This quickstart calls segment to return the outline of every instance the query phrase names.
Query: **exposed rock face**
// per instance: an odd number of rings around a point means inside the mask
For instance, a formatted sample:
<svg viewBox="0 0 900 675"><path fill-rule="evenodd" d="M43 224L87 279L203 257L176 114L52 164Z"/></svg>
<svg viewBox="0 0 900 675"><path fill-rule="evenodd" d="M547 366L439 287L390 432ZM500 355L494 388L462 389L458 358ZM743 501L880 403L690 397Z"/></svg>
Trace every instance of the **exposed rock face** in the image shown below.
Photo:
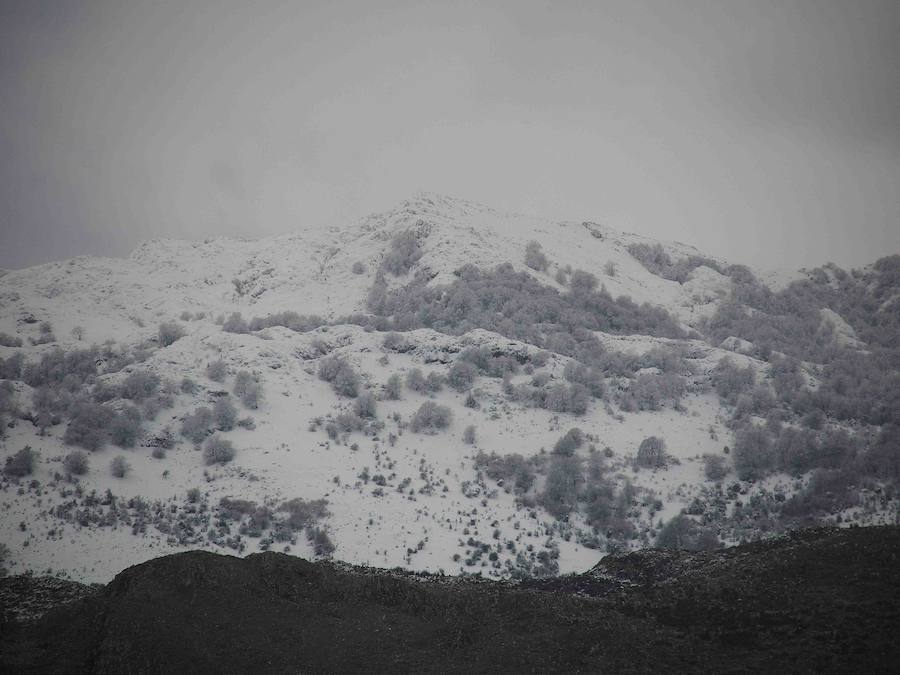
<svg viewBox="0 0 900 675"><path fill-rule="evenodd" d="M893 631L900 618L900 527L807 531L707 555L649 551L607 557L587 574L514 584L383 571L307 561L269 552L241 559L196 552L167 556L126 570L100 592L57 609L35 623L13 612L0 634L0 670L15 672L451 672L748 671L887 671L896 665L900 650ZM1 587L26 581L4 580ZM36 588L44 581L30 578Z"/></svg>

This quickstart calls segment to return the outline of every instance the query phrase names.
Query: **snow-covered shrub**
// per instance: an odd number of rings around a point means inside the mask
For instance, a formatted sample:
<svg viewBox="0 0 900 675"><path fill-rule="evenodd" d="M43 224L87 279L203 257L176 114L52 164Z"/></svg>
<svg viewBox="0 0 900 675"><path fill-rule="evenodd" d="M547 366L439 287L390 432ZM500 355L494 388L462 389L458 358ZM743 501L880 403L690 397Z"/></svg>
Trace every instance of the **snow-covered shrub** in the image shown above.
<svg viewBox="0 0 900 675"><path fill-rule="evenodd" d="M666 523L657 535L655 542L655 547L675 550L710 551L722 547L715 534L710 528L701 526L684 514L679 514Z"/></svg>
<svg viewBox="0 0 900 675"><path fill-rule="evenodd" d="M377 406L375 398L370 392L364 392L355 399L353 406L353 410L360 418L372 418L376 417L376 410Z"/></svg>
<svg viewBox="0 0 900 675"><path fill-rule="evenodd" d="M395 276L401 276L407 273L422 256L421 245L415 232L410 230L395 235L391 241L389 250L382 261L382 268Z"/></svg>
<svg viewBox="0 0 900 675"><path fill-rule="evenodd" d="M431 371L425 379L425 390L430 393L435 393L442 390L446 379L439 373Z"/></svg>
<svg viewBox="0 0 900 675"><path fill-rule="evenodd" d="M360 261L355 261L351 268L352 273L358 275L364 274L366 270L366 266Z"/></svg>
<svg viewBox="0 0 900 675"><path fill-rule="evenodd" d="M362 431L365 427L365 420L353 411L346 411L337 415L334 421L334 424L337 430L344 433L348 433L356 431ZM325 432L330 434L328 427Z"/></svg>
<svg viewBox="0 0 900 675"><path fill-rule="evenodd" d="M410 421L410 428L414 433L423 432L430 433L447 428L451 422L452 416L452 412L448 407L434 403L433 401L426 401L418 409Z"/></svg>
<svg viewBox="0 0 900 675"><path fill-rule="evenodd" d="M741 480L754 481L764 477L773 471L776 463L772 442L765 430L751 425L738 431L734 448L734 465L738 476Z"/></svg>
<svg viewBox="0 0 900 675"><path fill-rule="evenodd" d="M584 385L595 398L602 398L605 390L603 376L603 372L596 368L589 367L577 361L569 361L564 368L564 376L567 381Z"/></svg>
<svg viewBox="0 0 900 675"><path fill-rule="evenodd" d="M729 469L723 456L707 454L703 456L704 470L705 477L709 480L717 482L722 480L728 474Z"/></svg>
<svg viewBox="0 0 900 675"><path fill-rule="evenodd" d="M298 333L304 333L315 329L323 325L327 325L327 321L318 315L302 315L293 311L285 311L263 317L253 317L250 322L248 327L250 331L256 331L275 326L281 326Z"/></svg>
<svg viewBox="0 0 900 675"><path fill-rule="evenodd" d="M316 557L323 558L331 557L336 547L331 540L325 528L315 527L308 527L306 533L309 541L313 547L313 550Z"/></svg>
<svg viewBox="0 0 900 675"><path fill-rule="evenodd" d="M108 430L115 414L113 410L97 403L86 401L80 401L72 407L70 420L63 437L64 442L71 445L76 445L92 451L98 450L106 443L108 436Z"/></svg>
<svg viewBox="0 0 900 675"><path fill-rule="evenodd" d="M580 416L586 412L590 398L589 390L583 385L576 383L569 386L563 383L558 383L547 391L543 398L543 407L555 412L569 412Z"/></svg>
<svg viewBox="0 0 900 675"><path fill-rule="evenodd" d="M5 460L4 472L7 476L14 477L24 477L33 473L38 456L38 453L27 445Z"/></svg>
<svg viewBox="0 0 900 675"><path fill-rule="evenodd" d="M525 253L525 264L530 268L539 271L545 271L549 264L547 257L543 252L540 244L536 241L530 241L526 244Z"/></svg>
<svg viewBox="0 0 900 675"><path fill-rule="evenodd" d="M294 531L300 531L307 527L314 525L317 521L328 517L330 514L327 508L328 501L324 499L312 500L307 500L300 498L296 498L283 502L278 508L279 511L288 513L287 526Z"/></svg>
<svg viewBox="0 0 900 675"><path fill-rule="evenodd" d="M131 400L141 401L155 394L160 384L160 378L156 374L143 371L139 371L131 374L126 377L120 385L120 397Z"/></svg>
<svg viewBox="0 0 900 675"><path fill-rule="evenodd" d="M240 371L236 374L233 393L240 399L244 406L250 409L257 409L262 401L263 393L261 384L256 376L247 371Z"/></svg>
<svg viewBox="0 0 900 675"><path fill-rule="evenodd" d="M169 346L185 335L186 333L183 327L177 322L172 321L161 323L158 328L158 338L159 344L163 347Z"/></svg>
<svg viewBox="0 0 900 675"><path fill-rule="evenodd" d="M181 434L196 444L200 444L206 438L214 423L212 411L208 408L204 407L200 407L192 414L186 415L182 422Z"/></svg>
<svg viewBox="0 0 900 675"><path fill-rule="evenodd" d="M382 345L385 350L399 352L405 352L410 350L412 346L402 334L395 332L389 332L383 337Z"/></svg>
<svg viewBox="0 0 900 675"><path fill-rule="evenodd" d="M475 459L475 465L477 469L483 470L488 477L496 481L512 482L516 491L520 493L527 492L533 486L535 479L535 473L528 461L521 454L513 453L501 456L495 453L487 454L479 452Z"/></svg>
<svg viewBox="0 0 900 675"><path fill-rule="evenodd" d="M636 464L641 467L648 468L655 468L664 467L666 463L665 446L665 441L661 438L655 436L651 436L642 440L639 446L636 457Z"/></svg>
<svg viewBox="0 0 900 675"><path fill-rule="evenodd" d="M595 292L598 282L596 276L583 270L578 269L572 272L569 284L570 292L573 296L588 296Z"/></svg>
<svg viewBox="0 0 900 675"><path fill-rule="evenodd" d="M549 513L559 520L570 514L577 506L579 491L584 479L581 459L574 456L554 455L551 460L543 492L540 495L540 502Z"/></svg>
<svg viewBox="0 0 900 675"><path fill-rule="evenodd" d="M458 360L451 365L448 371L447 377L447 381L450 387L460 392L467 391L471 388L478 374L478 370L476 366L467 361L462 361Z"/></svg>
<svg viewBox="0 0 900 675"><path fill-rule="evenodd" d="M237 409L228 397L221 397L216 400L213 406L212 412L214 424L219 431L229 431L233 429L237 421Z"/></svg>
<svg viewBox="0 0 900 675"><path fill-rule="evenodd" d="M71 475L83 475L87 473L89 469L89 463L87 455L81 451L73 451L65 456L63 462L63 466L67 473Z"/></svg>
<svg viewBox="0 0 900 675"><path fill-rule="evenodd" d="M213 436L208 439L204 445L203 455L206 464L223 464L227 463L233 459L235 455L235 450L231 441L222 438L218 436Z"/></svg>
<svg viewBox="0 0 900 675"><path fill-rule="evenodd" d="M198 385L192 378L184 377L179 384L179 388L180 392L185 394L192 395L198 390Z"/></svg>
<svg viewBox="0 0 900 675"><path fill-rule="evenodd" d="M353 369L349 362L341 356L335 355L321 359L318 370L318 377L322 380L330 383L335 392L340 396L357 397L359 384L359 377Z"/></svg>
<svg viewBox="0 0 900 675"><path fill-rule="evenodd" d="M631 384L629 388L622 398L623 409L630 410L636 409L644 411L652 411L659 410L666 401L677 407L687 388L683 377L668 373L661 374L641 373Z"/></svg>
<svg viewBox="0 0 900 675"><path fill-rule="evenodd" d="M246 320L242 316L240 312L233 312L223 324L221 329L225 332L241 334L249 332L249 326Z"/></svg>
<svg viewBox="0 0 900 675"><path fill-rule="evenodd" d="M476 429L474 425L468 425L465 429L462 435L462 440L465 444L470 445L474 445L476 441Z"/></svg>
<svg viewBox="0 0 900 675"><path fill-rule="evenodd" d="M208 378L218 383L223 383L227 374L227 365L224 360L218 359L208 364L205 371Z"/></svg>
<svg viewBox="0 0 900 675"><path fill-rule="evenodd" d="M395 373L390 376L384 386L385 396L388 400L400 400L403 386L401 377Z"/></svg>
<svg viewBox="0 0 900 675"><path fill-rule="evenodd" d="M726 356L721 359L712 373L712 381L715 389L720 398L732 405L736 403L738 396L751 390L755 383L755 373L753 367L748 365L745 369L737 366L731 358Z"/></svg>
<svg viewBox="0 0 900 675"><path fill-rule="evenodd" d="M39 331L39 337L30 339L31 345L39 345L48 344L56 341L52 326L49 322L45 321L40 324Z"/></svg>
<svg viewBox="0 0 900 675"><path fill-rule="evenodd" d="M92 382L96 375L97 363L100 353L97 348L92 347L85 349L79 349L66 352L60 348L56 348L42 355L39 361L28 363L24 368L22 376L24 381L32 387L43 385L61 385L68 377L68 382L72 384L70 388Z"/></svg>
<svg viewBox="0 0 900 675"><path fill-rule="evenodd" d="M422 371L418 368L413 368L407 373L406 380L406 386L413 391L419 392L420 393L426 391L426 381Z"/></svg>
<svg viewBox="0 0 900 675"><path fill-rule="evenodd" d="M6 333L0 332L0 346L7 347L15 348L19 348L23 346L22 339L15 336L12 336Z"/></svg>
<svg viewBox="0 0 900 675"><path fill-rule="evenodd" d="M0 356L0 379L9 380L18 380L22 377L24 362L24 357L22 353L18 352L5 359Z"/></svg>
<svg viewBox="0 0 900 675"><path fill-rule="evenodd" d="M142 433L142 419L140 411L134 406L128 405L123 407L121 411L114 415L109 426L109 433L110 441L117 446L125 448L134 446L137 440Z"/></svg>
<svg viewBox="0 0 900 675"><path fill-rule="evenodd" d="M111 474L115 477L119 478L123 478L131 471L131 465L124 456L118 455L111 460L110 467Z"/></svg>
<svg viewBox="0 0 900 675"><path fill-rule="evenodd" d="M574 454L576 449L583 445L584 436L583 432L578 428L572 428L555 443L553 450L553 454L570 456Z"/></svg>

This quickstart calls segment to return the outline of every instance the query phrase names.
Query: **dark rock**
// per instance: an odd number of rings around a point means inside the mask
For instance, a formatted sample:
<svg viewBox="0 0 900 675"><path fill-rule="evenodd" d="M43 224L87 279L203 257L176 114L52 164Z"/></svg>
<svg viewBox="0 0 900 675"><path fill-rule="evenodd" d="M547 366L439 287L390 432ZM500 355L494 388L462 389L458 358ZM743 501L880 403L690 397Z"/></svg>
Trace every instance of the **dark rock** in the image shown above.
<svg viewBox="0 0 900 675"><path fill-rule="evenodd" d="M101 591L54 610L35 623L11 620L0 634L0 672L190 672L396 672L889 672L900 658L894 627L900 624L900 526L841 530L814 530L712 553L647 551L608 557L586 574L516 583L368 569L327 562L314 563L276 553L253 554L244 560L200 551L167 556L127 569Z"/></svg>

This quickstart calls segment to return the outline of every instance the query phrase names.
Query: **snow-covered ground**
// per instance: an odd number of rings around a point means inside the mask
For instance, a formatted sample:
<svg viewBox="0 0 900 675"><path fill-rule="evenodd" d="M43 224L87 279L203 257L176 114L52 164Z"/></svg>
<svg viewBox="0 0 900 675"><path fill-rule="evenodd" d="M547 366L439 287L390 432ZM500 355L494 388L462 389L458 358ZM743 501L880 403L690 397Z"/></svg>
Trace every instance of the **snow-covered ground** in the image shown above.
<svg viewBox="0 0 900 675"><path fill-rule="evenodd" d="M276 504L296 497L328 500L327 526L339 559L376 566L489 573L491 568L467 567L452 556L466 556L468 538L489 542L508 541L540 549L550 538L558 548L560 572L585 570L605 553L559 536L545 510L524 508L489 480L467 497L463 488L478 481L473 459L478 452L519 453L527 457L547 452L566 430L577 426L614 454L606 460L616 480L652 490L664 505L652 518L653 524L676 515L705 484L702 455L720 454L731 439L718 400L711 394L688 395L681 409L611 415L596 401L584 417L525 407L506 400L500 379L478 378L480 410L464 406L465 395L446 388L430 397L453 410L450 429L431 435L401 430L392 416L407 420L427 397L405 388L400 401L379 400L378 415L386 427L374 437L353 433L346 444L333 441L311 422L350 407L317 377L316 340L348 359L376 395L392 373L404 375L412 368L445 373L446 366L428 355L488 341L510 341L482 330L455 338L420 329L407 335L418 348L406 354L384 352L382 334L340 324L301 334L277 326L252 334L223 333L215 318L240 310L246 318L287 310L333 318L360 310L391 237L411 227L428 231L417 270L429 270L435 285L452 279L452 271L467 263L487 267L506 262L537 275L523 265L525 242L539 240L552 265L540 281L553 286L557 267L582 268L595 274L613 295L664 306L688 327L711 313L728 289L728 279L703 266L684 285L650 274L625 248L642 238L592 223L556 222L505 214L460 200L422 194L390 212L373 216L343 230L310 230L262 240L152 241L141 246L127 259L79 258L11 272L0 278L0 331L21 338L29 361L57 346L69 349L110 341L127 346L155 339L158 324L189 312L185 337L154 351L147 361L101 378L115 383L132 371L153 371L164 379L193 378L201 387L196 394L178 394L172 407L145 424L147 438L169 425L178 441L162 460L140 445L127 451L109 445L90 455L91 470L80 480L81 490L183 505L187 490L198 487L213 507L226 496ZM71 483L53 480L70 448L61 441L66 424L51 427L44 437L33 424L19 419L0 443L2 460L28 445L41 453L34 476L0 490L0 542L11 548L10 571L51 571L90 581L106 581L124 567L176 549L152 526L136 537L128 527L78 526L48 515L51 508L70 499ZM181 418L201 405L211 405L218 391L230 391L239 369L259 374L265 397L258 410L247 411L257 427L223 433L238 449L235 461L223 467L208 467L196 447L177 435ZM662 436L674 461L665 469L635 471L631 461L644 437ZM642 352L670 342L658 337L598 335L608 350ZM726 351L688 340L701 378ZM205 376L207 363L222 358L230 371L223 385ZM119 453L126 456L133 469L125 478L112 478L107 465ZM28 346L43 321L51 322L57 340L51 344ZM681 244L664 244L674 258L700 253ZM364 470L387 478L382 490L358 477ZM18 382L16 400L28 411L31 388ZM313 548L301 536L290 552L311 557ZM478 429L475 446L464 444L461 433L470 424ZM554 356L547 370L560 375L565 360ZM763 375L765 365L732 353L738 363L753 363ZM0 346L4 359L19 350ZM84 328L80 340L72 336L75 326ZM515 558L505 550L499 560Z"/></svg>

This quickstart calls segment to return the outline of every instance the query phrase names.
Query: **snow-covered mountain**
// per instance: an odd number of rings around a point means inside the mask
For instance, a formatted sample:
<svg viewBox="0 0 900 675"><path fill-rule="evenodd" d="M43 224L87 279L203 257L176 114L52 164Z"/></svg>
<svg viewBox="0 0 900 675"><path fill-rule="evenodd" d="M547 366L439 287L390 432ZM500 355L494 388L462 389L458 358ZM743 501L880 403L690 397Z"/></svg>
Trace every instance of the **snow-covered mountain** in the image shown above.
<svg viewBox="0 0 900 675"><path fill-rule="evenodd" d="M342 228L305 230L260 240L150 241L124 259L82 257L6 273L0 279L0 356L7 364L6 434L0 449L4 461L28 446L39 453L30 474L8 466L0 494L0 542L9 548L7 568L53 572L101 582L130 564L187 546L253 552L261 545L307 557L332 551L335 558L368 565L500 575L579 571L593 566L607 550L653 543L663 526L684 511L702 526L708 510L729 519L757 493L785 500L806 488L814 471L775 471L751 480L737 480L726 446L734 446L735 408L709 382L724 356L768 391L773 359L743 334L715 340L714 322L735 299L736 281L748 272L680 243L658 243L596 223L553 221L504 213L461 200L423 193L393 210ZM630 312L666 310L671 330L576 329L577 351L528 338L516 327L469 325L450 331L423 318L420 325L379 325L367 298L375 285L401 294L405 288L443 289L458 282L466 264L487 271L506 263L507 273L527 275L550 303L562 298L560 325L573 326L576 271L588 272L599 283L589 294ZM138 437L87 451L88 471L73 475L64 461L80 444L67 430L86 400L123 419L132 406L139 410ZM208 430L233 444L237 455L228 463L206 463L200 444L180 434L186 416L225 399L234 400L243 423ZM436 382L473 347L505 364L502 378L481 366L472 387L403 387L397 398L386 386L393 374L404 380L416 368ZM572 369L590 342L598 361L586 364L596 385L584 411L548 403L552 388L582 382ZM376 410L360 410L360 396L339 395L321 375L323 361L342 358L361 379L357 394L372 393ZM61 351L83 353L92 344L95 372L73 378L35 371ZM821 322L841 348L863 354L870 347L848 318L824 306ZM850 522L879 522L896 517L896 502L837 504L832 511ZM566 514L548 506L547 483L561 477L562 459L578 465ZM427 401L449 408L451 422L431 433L415 433L410 422ZM322 317L299 327L284 319L245 327L232 314L263 318L284 312ZM261 385L263 396L257 407L243 405L235 388L239 372ZM408 268L390 273L384 266L404 236L416 246ZM665 439L664 461L639 467L639 448L650 437ZM830 418L824 429L875 435L880 427ZM721 520L715 536L725 544L747 535L747 525ZM147 392L128 394L122 386L135 372L156 375ZM799 359L806 386L814 390L822 373L815 363ZM107 467L120 454L131 470L116 478ZM580 430L572 450L556 444L572 427ZM221 382L207 367L221 359L228 373ZM752 409L750 427L766 424L764 410ZM23 372L10 371L17 353L25 357ZM173 341L159 327L173 321L177 328ZM540 261L525 264L529 241ZM654 389L645 406L639 387ZM355 421L337 415L355 410ZM709 456L726 477L715 475Z"/></svg>

